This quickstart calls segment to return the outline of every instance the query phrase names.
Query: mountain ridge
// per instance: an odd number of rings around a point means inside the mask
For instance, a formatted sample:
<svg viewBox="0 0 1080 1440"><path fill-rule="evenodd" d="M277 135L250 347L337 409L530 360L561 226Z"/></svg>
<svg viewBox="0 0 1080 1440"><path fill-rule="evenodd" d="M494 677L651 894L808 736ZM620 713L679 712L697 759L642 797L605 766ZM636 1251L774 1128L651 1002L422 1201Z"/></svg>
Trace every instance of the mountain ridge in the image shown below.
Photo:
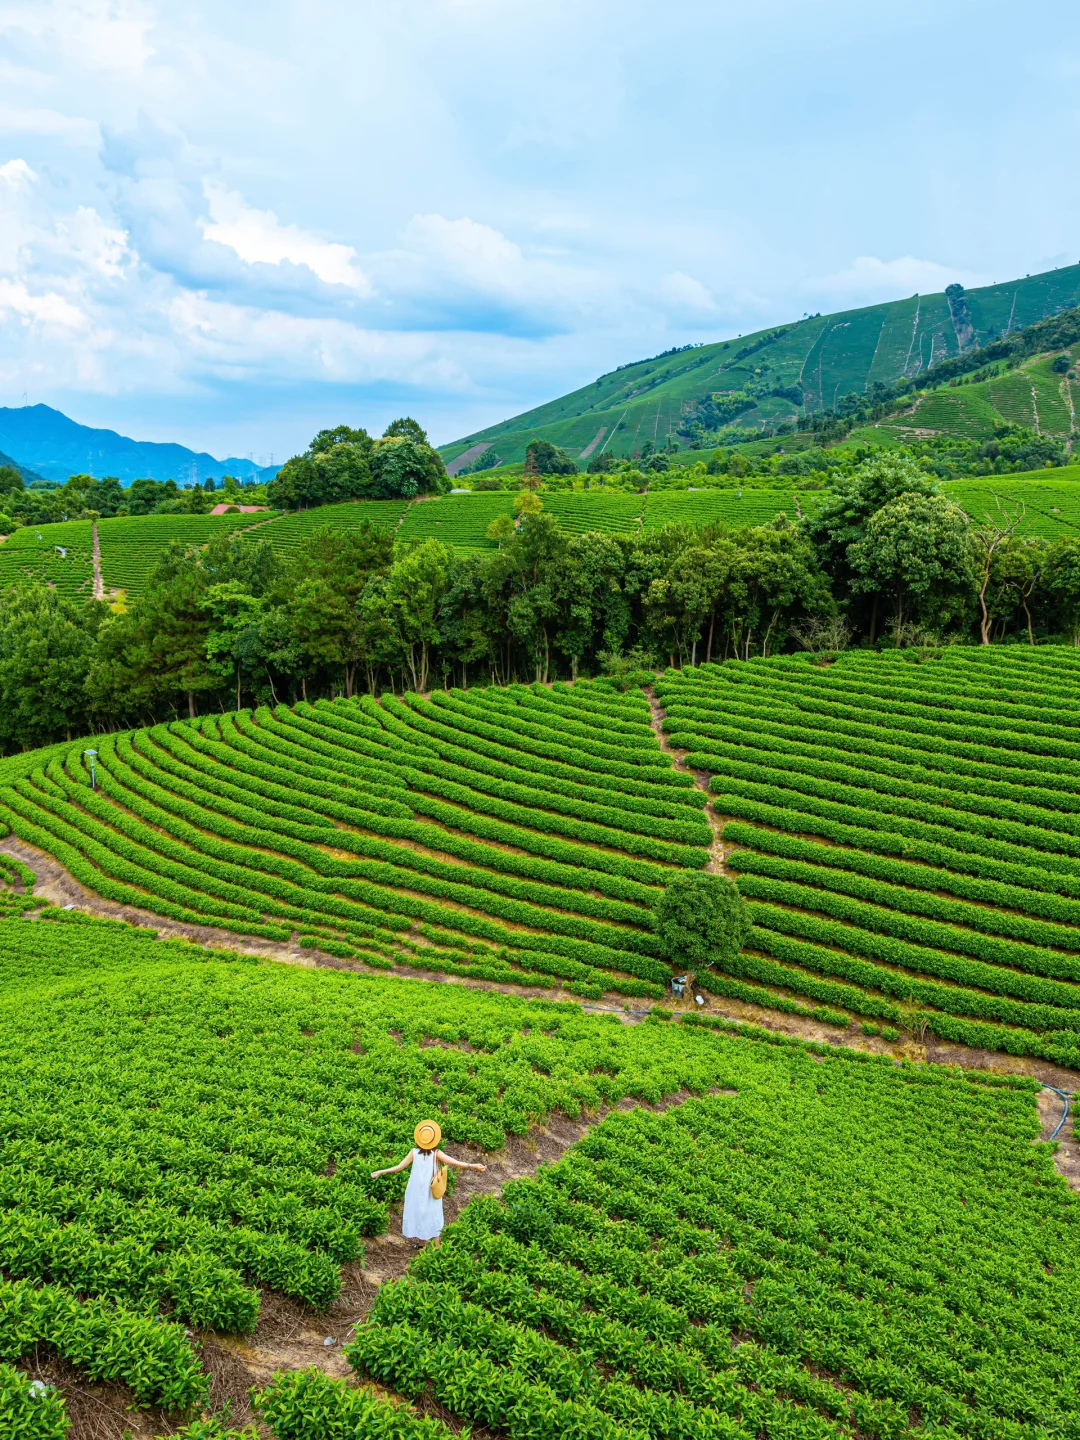
<svg viewBox="0 0 1080 1440"><path fill-rule="evenodd" d="M45 479L64 482L73 473L91 473L97 478L114 474L125 486L135 479L174 480L181 483L231 474L239 480L273 478L280 466L260 467L249 460L233 457L220 461L205 452L196 452L177 443L134 440L110 429L84 426L49 405L39 404L21 407L0 407L0 450L17 457L18 468L33 471Z"/></svg>
<svg viewBox="0 0 1080 1440"><path fill-rule="evenodd" d="M571 392L439 448L452 474L467 451L471 460L493 447L505 464L522 460L530 439L549 439L579 459L585 450L628 455L648 441L663 446L696 407L716 394L745 395L752 405L735 400L741 425L763 429L796 422L800 416L832 409L841 396L924 374L932 365L979 347L1080 303L1080 264L970 290L957 285L947 290L824 315L818 314L735 338L672 350L622 366Z"/></svg>

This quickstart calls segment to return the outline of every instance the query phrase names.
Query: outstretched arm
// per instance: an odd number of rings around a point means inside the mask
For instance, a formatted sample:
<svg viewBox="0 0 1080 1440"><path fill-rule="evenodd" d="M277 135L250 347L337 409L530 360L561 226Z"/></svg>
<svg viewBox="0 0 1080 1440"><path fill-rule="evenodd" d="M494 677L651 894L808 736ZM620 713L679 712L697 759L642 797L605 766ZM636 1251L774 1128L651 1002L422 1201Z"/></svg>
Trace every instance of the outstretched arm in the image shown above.
<svg viewBox="0 0 1080 1440"><path fill-rule="evenodd" d="M486 1172L486 1166L478 1163L472 1163L455 1159L440 1150L437 1153L437 1159L454 1168L479 1172Z"/></svg>
<svg viewBox="0 0 1080 1440"><path fill-rule="evenodd" d="M408 1155L396 1166L371 1172L371 1179L380 1176L399 1172L410 1166L413 1160L414 1152L410 1151Z"/></svg>

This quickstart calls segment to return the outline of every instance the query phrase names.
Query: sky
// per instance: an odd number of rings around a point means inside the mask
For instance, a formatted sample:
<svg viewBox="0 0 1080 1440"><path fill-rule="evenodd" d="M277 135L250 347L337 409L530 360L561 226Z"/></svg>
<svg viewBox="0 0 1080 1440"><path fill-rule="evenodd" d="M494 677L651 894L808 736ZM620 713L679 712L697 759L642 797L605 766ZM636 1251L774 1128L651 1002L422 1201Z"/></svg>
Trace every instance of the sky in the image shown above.
<svg viewBox="0 0 1080 1440"><path fill-rule="evenodd" d="M82 422L216 453L282 462L322 427L346 422L378 433L396 414L411 413L443 444L673 345L724 338L809 314L1003 279L1080 260L1080 8L1066 0L911 0L899 7L844 0L773 0L765 7L724 0L532 0L41 0L0 0L0 405L49 403Z"/></svg>

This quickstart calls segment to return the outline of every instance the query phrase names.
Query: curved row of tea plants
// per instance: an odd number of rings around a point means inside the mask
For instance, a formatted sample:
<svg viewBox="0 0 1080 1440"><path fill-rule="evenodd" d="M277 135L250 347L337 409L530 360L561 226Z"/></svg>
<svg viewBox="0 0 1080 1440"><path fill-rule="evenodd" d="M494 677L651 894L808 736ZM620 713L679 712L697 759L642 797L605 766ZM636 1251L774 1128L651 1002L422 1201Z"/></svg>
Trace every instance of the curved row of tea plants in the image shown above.
<svg viewBox="0 0 1080 1440"><path fill-rule="evenodd" d="M158 562L170 545L203 546L216 537L263 525L275 512L244 513L238 511L217 515L151 515L109 518L97 522L103 583L106 590L121 589L129 599L141 591Z"/></svg>
<svg viewBox="0 0 1080 1440"><path fill-rule="evenodd" d="M81 882L107 898L180 920L309 945L384 968L394 963L548 987L563 981L590 998L607 989L658 999L669 974L651 927L651 908L676 867L703 865L710 837L702 793L661 753L641 694L621 695L599 682L549 690L525 687L281 707L103 737L97 743L95 791L81 745L56 750L0 787L0 818L24 840L55 855Z"/></svg>
<svg viewBox="0 0 1080 1440"><path fill-rule="evenodd" d="M0 544L0 591L31 585L47 585L69 599L92 597L93 582L92 526L90 521L70 521L40 526L27 526L16 531Z"/></svg>
<svg viewBox="0 0 1080 1440"><path fill-rule="evenodd" d="M417 1117L436 1113L449 1143L497 1148L557 1108L573 1116L633 1095L652 1102L686 1088L700 1093L726 1081L730 1064L711 1036L668 1027L625 1027L613 1017L586 1017L578 1009L450 986L295 968L155 938L154 932L46 907L40 920L0 919L0 1403L20 1414L30 1400L6 1370L39 1350L58 1354L88 1378L125 1383L136 1401L180 1412L204 1402L208 1385L192 1330L250 1331L258 1319L260 1286L323 1308L339 1291L339 1265L362 1255L364 1237L381 1233L404 1188L404 1176L369 1177L408 1150ZM310 1386L276 1396L277 1415L306 1413ZM295 1430L281 1420L281 1436L324 1433Z"/></svg>
<svg viewBox="0 0 1080 1440"><path fill-rule="evenodd" d="M753 927L746 949L731 968L734 979L921 1031L928 1027L944 1039L1080 1065L1080 658L1065 650L952 649L932 657L852 652L825 666L804 655L667 673L657 685L670 740L692 767L710 773L713 806L726 822L727 861L750 904ZM731 976L704 980L724 993Z"/></svg>
<svg viewBox="0 0 1080 1440"><path fill-rule="evenodd" d="M1080 1421L1080 1391L1073 1358L1080 1335L1080 1209L1035 1138L1030 1081L998 1086L948 1072L718 1041L731 1061L724 1095L694 1100L665 1113L613 1114L553 1167L470 1204L437 1251L425 1251L404 1280L384 1287L348 1354L359 1373L407 1397L429 1396L459 1421L500 1433L630 1440L630 1436L822 1440L843 1437L1044 1440L1072 1433Z"/></svg>

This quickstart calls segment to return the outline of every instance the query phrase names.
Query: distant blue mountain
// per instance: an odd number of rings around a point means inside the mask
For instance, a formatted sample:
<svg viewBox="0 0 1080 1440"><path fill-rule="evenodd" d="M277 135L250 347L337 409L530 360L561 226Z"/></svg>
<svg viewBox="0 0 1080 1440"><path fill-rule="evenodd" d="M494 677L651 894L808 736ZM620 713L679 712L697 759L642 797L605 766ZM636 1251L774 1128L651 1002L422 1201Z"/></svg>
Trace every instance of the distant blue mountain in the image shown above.
<svg viewBox="0 0 1080 1440"><path fill-rule="evenodd" d="M0 407L0 451L16 457L20 467L34 471L47 480L65 481L73 473L89 473L97 478L116 475L125 486L135 479L175 480L179 484L231 475L239 479L271 480L280 467L259 467L249 460L231 457L221 461L206 453L197 453L179 444L136 441L110 430L84 426L45 404L15 408Z"/></svg>
<svg viewBox="0 0 1080 1440"><path fill-rule="evenodd" d="M24 481L27 485L36 480L41 480L45 478L34 471L0 450L0 468L9 466L20 472Z"/></svg>

